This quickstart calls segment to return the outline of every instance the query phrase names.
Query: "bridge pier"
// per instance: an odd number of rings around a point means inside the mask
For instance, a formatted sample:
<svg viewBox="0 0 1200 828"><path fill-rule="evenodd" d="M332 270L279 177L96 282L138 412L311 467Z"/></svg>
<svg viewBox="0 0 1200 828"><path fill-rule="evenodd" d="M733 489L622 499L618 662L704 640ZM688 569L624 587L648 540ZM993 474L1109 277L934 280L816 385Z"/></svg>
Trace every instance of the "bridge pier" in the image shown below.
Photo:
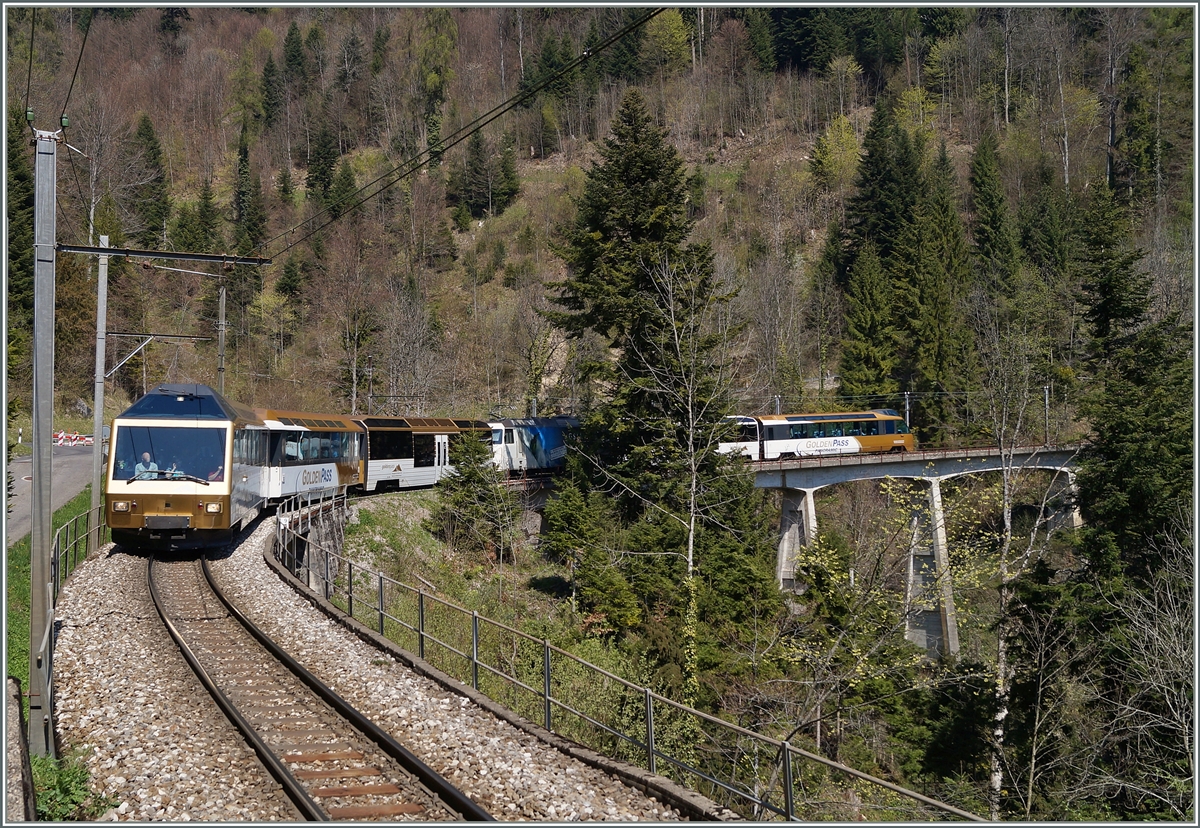
<svg viewBox="0 0 1200 828"><path fill-rule="evenodd" d="M924 539L922 530L924 522L919 514L913 516L911 527L910 556L906 600L910 612L905 638L931 651L938 650L954 655L959 651L957 623L939 477L928 477L929 491L928 544Z"/></svg>
<svg viewBox="0 0 1200 828"><path fill-rule="evenodd" d="M798 489L786 487L783 492L780 522L780 538L777 557L777 580L782 589L791 590L795 585L794 573L796 553L801 546L809 546L815 543L817 538L817 528L815 510L815 488Z"/></svg>

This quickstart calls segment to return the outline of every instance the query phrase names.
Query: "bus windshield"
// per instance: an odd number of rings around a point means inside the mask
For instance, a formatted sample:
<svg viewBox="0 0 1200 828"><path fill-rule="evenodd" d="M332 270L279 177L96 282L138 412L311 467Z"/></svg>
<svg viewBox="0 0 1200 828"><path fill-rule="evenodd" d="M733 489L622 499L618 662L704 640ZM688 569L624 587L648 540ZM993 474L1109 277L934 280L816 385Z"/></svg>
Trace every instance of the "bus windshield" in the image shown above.
<svg viewBox="0 0 1200 828"><path fill-rule="evenodd" d="M221 481L225 479L225 460L226 428L157 427L117 425L113 480L168 480L189 477L202 480Z"/></svg>

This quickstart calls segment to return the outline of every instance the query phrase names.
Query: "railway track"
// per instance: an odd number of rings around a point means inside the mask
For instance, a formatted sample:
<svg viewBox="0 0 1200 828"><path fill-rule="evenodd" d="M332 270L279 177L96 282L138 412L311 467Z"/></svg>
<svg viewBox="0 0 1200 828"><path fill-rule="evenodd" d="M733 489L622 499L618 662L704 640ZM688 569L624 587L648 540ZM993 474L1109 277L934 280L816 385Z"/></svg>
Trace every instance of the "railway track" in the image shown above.
<svg viewBox="0 0 1200 828"><path fill-rule="evenodd" d="M189 664L226 715L242 733L303 816L310 820L443 821L493 821L488 813L352 707L280 649L223 597L212 579L202 555L154 557L149 563L149 588L158 613Z"/></svg>

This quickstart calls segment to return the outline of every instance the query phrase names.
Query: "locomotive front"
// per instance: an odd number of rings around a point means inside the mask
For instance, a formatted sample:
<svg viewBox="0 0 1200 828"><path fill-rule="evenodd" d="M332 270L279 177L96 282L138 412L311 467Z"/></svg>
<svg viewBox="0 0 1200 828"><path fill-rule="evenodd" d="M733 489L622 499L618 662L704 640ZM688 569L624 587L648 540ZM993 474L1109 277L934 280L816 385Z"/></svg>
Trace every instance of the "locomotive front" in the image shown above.
<svg viewBox="0 0 1200 828"><path fill-rule="evenodd" d="M106 518L115 542L127 547L166 550L194 549L228 543L239 526L257 513L259 503L248 486L250 475L234 455L235 432L246 427L248 411L226 400L204 385L160 385L135 403L113 422L106 488Z"/></svg>

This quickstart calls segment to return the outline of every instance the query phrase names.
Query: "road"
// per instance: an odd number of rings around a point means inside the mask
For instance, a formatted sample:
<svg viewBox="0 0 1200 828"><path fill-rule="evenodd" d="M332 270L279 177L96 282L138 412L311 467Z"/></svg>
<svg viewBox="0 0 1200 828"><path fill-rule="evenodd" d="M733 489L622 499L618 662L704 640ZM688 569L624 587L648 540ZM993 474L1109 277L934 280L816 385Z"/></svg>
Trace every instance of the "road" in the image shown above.
<svg viewBox="0 0 1200 828"><path fill-rule="evenodd" d="M55 446L52 451L52 476L51 493L52 509L56 511L79 493L91 482L93 447ZM32 456L23 456L12 460L10 466L15 483L14 492L11 497L12 509L6 516L6 549L30 533L32 522Z"/></svg>

